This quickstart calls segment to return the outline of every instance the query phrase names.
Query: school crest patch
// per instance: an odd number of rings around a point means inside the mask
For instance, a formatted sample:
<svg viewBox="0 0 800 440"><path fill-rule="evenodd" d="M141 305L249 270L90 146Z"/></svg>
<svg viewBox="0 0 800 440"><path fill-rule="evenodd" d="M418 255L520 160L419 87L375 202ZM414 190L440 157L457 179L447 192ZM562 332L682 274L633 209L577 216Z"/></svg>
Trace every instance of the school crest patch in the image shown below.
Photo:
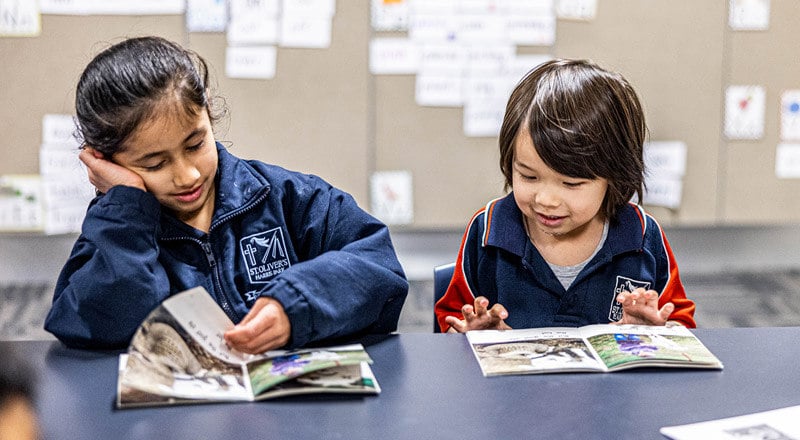
<svg viewBox="0 0 800 440"><path fill-rule="evenodd" d="M619 293L626 291L631 292L637 288L643 288L647 291L650 287L651 283L646 281L640 281L622 276L617 276L609 316L609 321L614 322L619 321L622 317L623 313L621 304L615 299Z"/></svg>
<svg viewBox="0 0 800 440"><path fill-rule="evenodd" d="M275 228L267 231L245 237L240 240L240 249L247 267L248 275L251 283L264 284L291 266L281 228Z"/></svg>

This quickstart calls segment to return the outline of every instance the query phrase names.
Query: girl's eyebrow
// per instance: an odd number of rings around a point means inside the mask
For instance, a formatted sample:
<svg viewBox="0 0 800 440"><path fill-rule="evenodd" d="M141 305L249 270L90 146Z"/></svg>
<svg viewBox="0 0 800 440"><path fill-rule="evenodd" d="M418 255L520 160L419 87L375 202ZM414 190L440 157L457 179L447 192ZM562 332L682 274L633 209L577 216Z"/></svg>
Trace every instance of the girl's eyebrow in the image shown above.
<svg viewBox="0 0 800 440"><path fill-rule="evenodd" d="M154 151L156 152L151 152L135 160L135 163L139 164L153 158L164 154L164 151ZM206 130L202 128L198 128L190 132L185 138L183 142L185 143L189 142L193 138L197 136L197 135L204 134Z"/></svg>

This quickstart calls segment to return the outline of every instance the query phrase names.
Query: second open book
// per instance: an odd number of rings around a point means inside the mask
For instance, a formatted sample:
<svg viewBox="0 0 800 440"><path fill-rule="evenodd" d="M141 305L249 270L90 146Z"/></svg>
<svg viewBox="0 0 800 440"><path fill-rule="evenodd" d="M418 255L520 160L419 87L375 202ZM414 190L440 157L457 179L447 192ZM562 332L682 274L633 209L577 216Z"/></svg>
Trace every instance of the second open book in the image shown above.
<svg viewBox="0 0 800 440"><path fill-rule="evenodd" d="M722 369L722 364L689 329L679 325L670 327L656 326L598 324L575 328L551 328L469 331L466 335L484 376L568 372L608 372L637 367L672 367Z"/></svg>
<svg viewBox="0 0 800 440"><path fill-rule="evenodd" d="M371 359L361 344L290 351L273 351L258 355L245 354L229 348L223 338L223 333L234 325L203 287L197 287L172 296L166 300L146 318L134 336L127 353L120 355L117 401L118 408L206 402L237 401L252 401L297 394L320 393L343 393L378 394L380 389L369 366Z"/></svg>

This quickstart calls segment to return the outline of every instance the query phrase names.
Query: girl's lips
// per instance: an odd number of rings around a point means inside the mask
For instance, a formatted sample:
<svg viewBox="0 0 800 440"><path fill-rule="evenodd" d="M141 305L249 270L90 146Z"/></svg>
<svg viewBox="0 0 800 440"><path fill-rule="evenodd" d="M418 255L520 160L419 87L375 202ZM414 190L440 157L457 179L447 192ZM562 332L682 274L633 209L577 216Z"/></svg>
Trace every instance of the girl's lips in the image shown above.
<svg viewBox="0 0 800 440"><path fill-rule="evenodd" d="M202 192L202 186L199 187L192 191L176 195L176 197L180 202L187 203L193 202L199 198Z"/></svg>

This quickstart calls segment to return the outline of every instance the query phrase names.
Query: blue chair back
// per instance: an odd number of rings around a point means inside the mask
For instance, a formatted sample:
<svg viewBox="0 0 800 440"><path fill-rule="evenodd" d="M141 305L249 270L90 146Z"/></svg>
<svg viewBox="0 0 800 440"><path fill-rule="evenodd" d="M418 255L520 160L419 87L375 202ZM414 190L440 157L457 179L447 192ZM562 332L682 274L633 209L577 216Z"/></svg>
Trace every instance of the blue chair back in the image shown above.
<svg viewBox="0 0 800 440"><path fill-rule="evenodd" d="M435 305L438 300L445 294L453 275L454 271L455 263L450 263L434 267L434 297L433 304ZM441 331L434 312L433 327L434 333L440 333Z"/></svg>

